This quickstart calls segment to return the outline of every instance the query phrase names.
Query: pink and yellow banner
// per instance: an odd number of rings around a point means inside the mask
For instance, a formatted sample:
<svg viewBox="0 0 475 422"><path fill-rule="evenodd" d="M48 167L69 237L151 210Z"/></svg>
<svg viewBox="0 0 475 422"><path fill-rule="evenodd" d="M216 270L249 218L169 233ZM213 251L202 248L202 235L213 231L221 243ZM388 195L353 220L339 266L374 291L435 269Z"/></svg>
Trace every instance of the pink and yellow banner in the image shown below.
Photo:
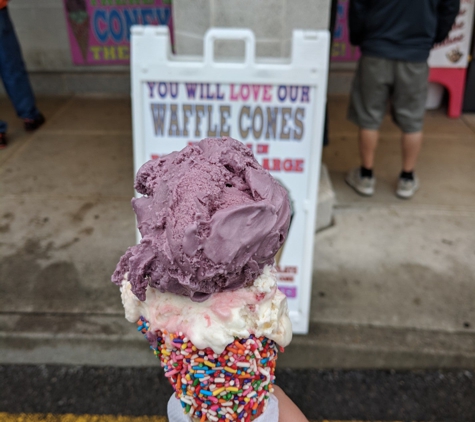
<svg viewBox="0 0 475 422"><path fill-rule="evenodd" d="M63 0L64 2L71 51L73 63L79 65L105 65L128 64L130 57L130 26L137 24L150 25L168 25L173 39L172 16L171 0Z"/></svg>
<svg viewBox="0 0 475 422"><path fill-rule="evenodd" d="M349 62L358 60L360 53L359 48L352 46L349 39L348 18L349 0L339 0L338 3L337 15L336 20L331 51L331 61L344 62Z"/></svg>

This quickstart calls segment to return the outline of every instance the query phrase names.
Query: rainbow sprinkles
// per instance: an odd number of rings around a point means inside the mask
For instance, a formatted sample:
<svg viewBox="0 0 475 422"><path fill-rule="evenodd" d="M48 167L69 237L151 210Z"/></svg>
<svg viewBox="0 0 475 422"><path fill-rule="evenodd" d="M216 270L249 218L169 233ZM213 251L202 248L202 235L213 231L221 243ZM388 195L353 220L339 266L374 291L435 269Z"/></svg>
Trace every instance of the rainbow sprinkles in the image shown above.
<svg viewBox="0 0 475 422"><path fill-rule="evenodd" d="M234 342L230 343L221 354L217 354L209 347L203 350L198 349L183 333L170 333L163 331L151 332L149 322L141 316L137 322L138 330L144 334L151 344L151 348L160 360L165 374L175 391L175 395L180 401L185 413L196 421L205 422L231 421L248 422L255 419L264 412L270 395L273 391L274 375L278 349L283 352L284 348L279 346L273 341L265 337L257 337L253 335L243 339L235 338Z"/></svg>

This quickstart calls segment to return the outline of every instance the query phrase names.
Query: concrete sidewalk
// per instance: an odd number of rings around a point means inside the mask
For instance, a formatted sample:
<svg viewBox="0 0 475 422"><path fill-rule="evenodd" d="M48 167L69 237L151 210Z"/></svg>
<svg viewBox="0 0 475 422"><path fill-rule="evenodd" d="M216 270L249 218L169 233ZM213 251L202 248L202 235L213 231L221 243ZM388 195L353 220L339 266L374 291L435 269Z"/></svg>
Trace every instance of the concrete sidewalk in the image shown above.
<svg viewBox="0 0 475 422"><path fill-rule="evenodd" d="M358 162L355 128L345 120L346 97L335 97L330 100L330 125L331 145L324 150L324 161L328 166L337 197L334 226L317 234L310 334L306 336L295 336L293 343L279 359L280 367L397 368L451 367L475 368L475 132L475 115L467 115L458 120L450 120L440 111L428 112L426 120L426 138L418 171L422 182L421 191L410 201L398 200L393 192L400 165L399 133L388 119L384 122L376 169L378 180L376 196L362 199L343 183L344 173ZM130 205L133 194L132 142L129 99L71 98L41 98L38 105L47 117L47 124L34 134L25 134L7 100L0 100L0 116L10 123L10 145L0 155L0 363L52 363L106 365L157 365L156 360L132 325L125 321L117 287L109 283L110 275L123 251L134 242L134 218Z"/></svg>

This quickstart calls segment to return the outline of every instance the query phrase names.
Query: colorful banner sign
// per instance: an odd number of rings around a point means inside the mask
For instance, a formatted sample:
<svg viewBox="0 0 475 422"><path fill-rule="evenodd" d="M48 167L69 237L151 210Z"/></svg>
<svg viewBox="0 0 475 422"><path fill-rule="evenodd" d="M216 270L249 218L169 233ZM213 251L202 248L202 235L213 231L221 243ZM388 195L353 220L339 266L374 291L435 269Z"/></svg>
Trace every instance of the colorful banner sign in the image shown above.
<svg viewBox="0 0 475 422"><path fill-rule="evenodd" d="M446 39L441 43L435 45L430 54L428 63L431 67L438 68L462 68L467 67L469 58L474 17L475 0L461 0L460 5L460 9L453 26Z"/></svg>
<svg viewBox="0 0 475 422"><path fill-rule="evenodd" d="M352 46L349 39L348 18L349 0L338 0L337 13L335 25L335 29L333 33L333 38L331 50L331 61L338 62L349 62L358 60L360 56L360 52L358 47Z"/></svg>
<svg viewBox="0 0 475 422"><path fill-rule="evenodd" d="M130 27L135 24L150 25L168 25L171 34L173 34L172 23L172 13L171 0L64 0L64 5L73 63L77 65L105 65L128 64L130 60Z"/></svg>
<svg viewBox="0 0 475 422"><path fill-rule="evenodd" d="M166 54L168 34L161 35L139 27L132 30L132 84L134 140L134 157L136 170L146 161L180 149L203 138L230 136L241 141L251 149L258 161L288 190L292 203L292 220L287 240L276 258L279 287L287 296L294 332L303 333L308 331L310 297L313 263L313 243L325 104L328 63L324 58L329 56L329 35L327 31L294 31L291 62L255 63L255 38L250 30L210 30L205 37L205 53L203 61L171 58ZM214 62L213 48L215 39L243 39L246 43L245 63L231 63ZM158 53L152 57L149 53L150 49Z"/></svg>

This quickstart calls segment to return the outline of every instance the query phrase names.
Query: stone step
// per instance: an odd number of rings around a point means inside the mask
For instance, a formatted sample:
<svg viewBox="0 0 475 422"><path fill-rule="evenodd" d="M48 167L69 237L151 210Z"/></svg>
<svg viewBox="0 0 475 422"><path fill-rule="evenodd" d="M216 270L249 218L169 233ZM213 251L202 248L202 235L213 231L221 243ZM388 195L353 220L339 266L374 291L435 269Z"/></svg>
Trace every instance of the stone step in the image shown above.
<svg viewBox="0 0 475 422"><path fill-rule="evenodd" d="M475 332L455 332L337 324L313 322L308 335L295 335L291 344L279 358L279 368L310 368L371 369L475 368ZM136 331L135 325L127 322L122 315L66 314L9 314L0 314L0 364L47 364L137 367L156 366L157 361L141 334Z"/></svg>

